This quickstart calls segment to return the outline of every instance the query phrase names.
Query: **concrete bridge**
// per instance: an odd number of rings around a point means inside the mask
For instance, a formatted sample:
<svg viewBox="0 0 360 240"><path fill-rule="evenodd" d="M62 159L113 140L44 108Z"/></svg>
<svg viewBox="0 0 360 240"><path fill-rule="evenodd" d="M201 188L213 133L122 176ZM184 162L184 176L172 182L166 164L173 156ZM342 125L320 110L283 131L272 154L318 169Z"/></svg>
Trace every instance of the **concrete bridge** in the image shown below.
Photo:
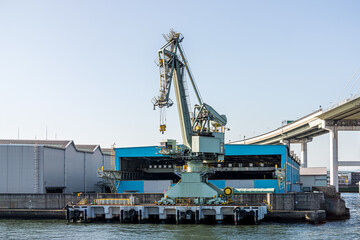
<svg viewBox="0 0 360 240"><path fill-rule="evenodd" d="M232 142L231 144L258 144L262 145L267 144L285 144L289 146L293 143L301 144L301 165L306 168L308 164L307 155L307 143L312 141L313 138L324 134L329 133L330 139L330 144L329 148L330 152L330 185L334 185L338 191L338 166L360 166L360 161L338 161L338 131L360 131L360 96L355 96L355 97L347 99L325 110L321 109L267 133L257 136L239 141Z"/></svg>

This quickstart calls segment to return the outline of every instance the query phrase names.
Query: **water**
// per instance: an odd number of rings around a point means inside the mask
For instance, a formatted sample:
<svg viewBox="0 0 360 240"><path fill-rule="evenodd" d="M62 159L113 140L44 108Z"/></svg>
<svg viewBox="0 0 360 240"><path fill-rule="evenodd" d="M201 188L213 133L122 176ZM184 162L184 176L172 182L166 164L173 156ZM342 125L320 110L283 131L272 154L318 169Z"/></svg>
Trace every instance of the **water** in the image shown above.
<svg viewBox="0 0 360 240"><path fill-rule="evenodd" d="M350 208L351 218L343 221L333 221L316 225L304 223L262 223L261 225L249 226L219 225L178 225L156 224L105 224L99 223L91 224L71 223L69 224L61 220L0 220L0 239L102 239L149 239L147 240L157 239L255 239L259 240L264 239L295 239L299 240L316 239L360 239L360 195L356 193L345 193L341 195L346 200L346 206Z"/></svg>

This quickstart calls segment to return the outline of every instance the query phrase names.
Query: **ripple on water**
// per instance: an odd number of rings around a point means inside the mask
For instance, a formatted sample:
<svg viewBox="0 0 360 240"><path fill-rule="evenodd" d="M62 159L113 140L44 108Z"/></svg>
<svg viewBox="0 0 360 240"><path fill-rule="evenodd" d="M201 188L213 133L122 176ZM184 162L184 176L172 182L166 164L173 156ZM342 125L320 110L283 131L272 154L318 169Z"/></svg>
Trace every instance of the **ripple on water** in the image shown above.
<svg viewBox="0 0 360 240"><path fill-rule="evenodd" d="M158 224L108 224L104 223L88 224L69 224L61 220L0 220L0 239L102 239L175 239L254 239L258 240L263 239L295 239L299 240L314 239L360 239L360 195L356 193L345 193L341 195L346 200L346 206L350 208L351 218L344 221L334 221L323 224L316 225L304 223L294 223L290 224L278 223L264 223L260 225L250 226L218 225L180 225Z"/></svg>

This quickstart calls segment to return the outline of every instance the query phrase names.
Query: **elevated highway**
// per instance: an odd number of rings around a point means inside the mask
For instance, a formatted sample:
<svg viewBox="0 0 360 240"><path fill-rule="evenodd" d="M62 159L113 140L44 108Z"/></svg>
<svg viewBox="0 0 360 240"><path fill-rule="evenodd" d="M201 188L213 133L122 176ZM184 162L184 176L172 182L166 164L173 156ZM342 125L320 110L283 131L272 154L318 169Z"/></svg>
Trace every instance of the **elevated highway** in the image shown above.
<svg viewBox="0 0 360 240"><path fill-rule="evenodd" d="M231 144L284 144L289 145L292 143L297 143L301 144L301 159L302 167L307 167L307 143L312 141L314 137L329 133L330 137L330 184L335 186L338 190L338 166L360 166L360 161L338 161L338 131L360 131L360 96L355 96L355 97L347 99L325 110L321 109L283 126L267 133L239 141L232 142Z"/></svg>

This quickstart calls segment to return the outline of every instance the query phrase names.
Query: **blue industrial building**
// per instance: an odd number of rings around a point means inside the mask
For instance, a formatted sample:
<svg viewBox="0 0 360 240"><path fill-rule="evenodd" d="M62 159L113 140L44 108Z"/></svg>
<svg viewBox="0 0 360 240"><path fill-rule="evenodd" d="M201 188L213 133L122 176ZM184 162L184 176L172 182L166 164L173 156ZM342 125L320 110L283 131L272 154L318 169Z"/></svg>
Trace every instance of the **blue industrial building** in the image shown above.
<svg viewBox="0 0 360 240"><path fill-rule="evenodd" d="M215 174L209 176L209 181L218 187L223 188L227 186L238 188L274 188L276 193L294 191L299 191L300 173L300 163L290 155L289 150L286 145L225 145L225 161L221 163L212 164L215 169ZM115 165L117 170L122 172L128 176L127 180L120 182L118 190L119 193L128 192L136 192L140 193L149 192L162 192L175 184L180 178L174 174L175 160L164 155L158 154L159 149L155 146L150 146L146 147L137 147L115 148ZM276 172L276 167L283 170L285 179L280 181ZM281 187L280 183L284 184Z"/></svg>

